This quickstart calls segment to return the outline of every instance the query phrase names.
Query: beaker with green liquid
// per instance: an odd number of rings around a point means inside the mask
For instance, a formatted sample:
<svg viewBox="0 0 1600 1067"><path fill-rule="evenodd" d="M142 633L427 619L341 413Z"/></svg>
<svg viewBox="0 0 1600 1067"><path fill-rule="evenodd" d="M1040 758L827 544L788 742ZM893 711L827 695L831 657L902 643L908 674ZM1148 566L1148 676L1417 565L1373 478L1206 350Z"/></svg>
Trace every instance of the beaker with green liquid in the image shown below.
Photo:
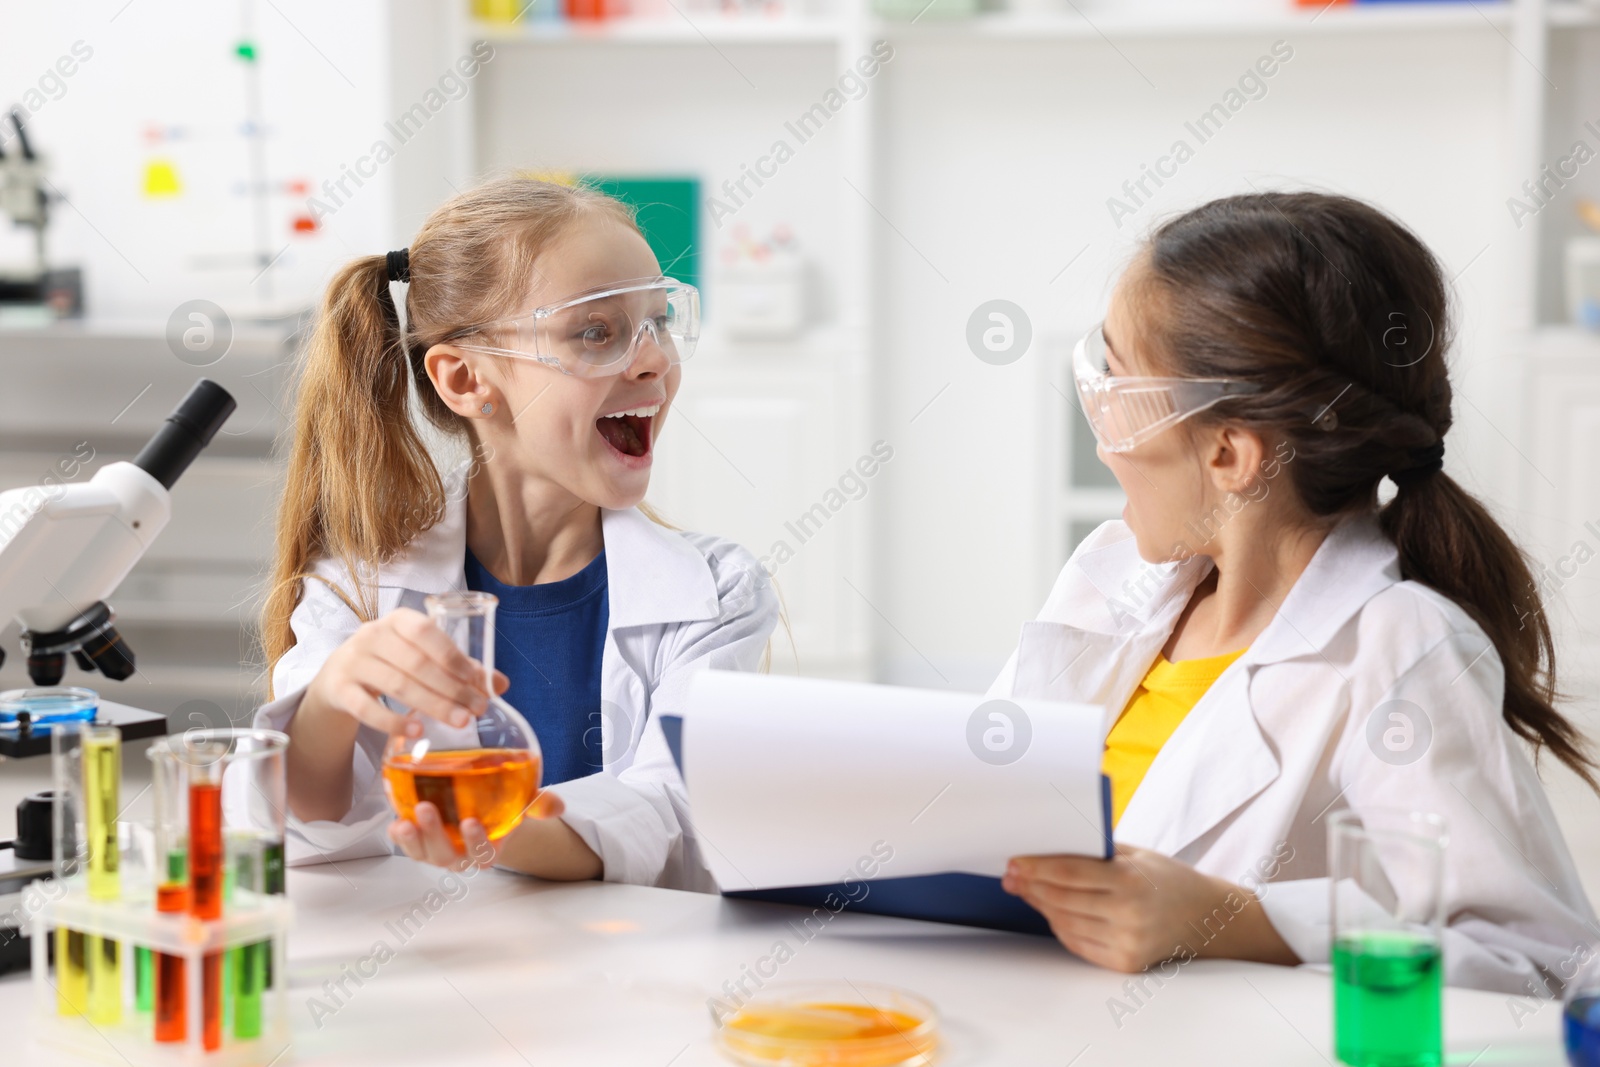
<svg viewBox="0 0 1600 1067"><path fill-rule="evenodd" d="M1438 1067L1442 1062L1442 1003L1443 969L1441 947L1443 860L1447 837L1445 819L1435 814L1394 809L1365 809L1338 813L1329 822L1334 1039L1336 1060L1351 1067Z"/></svg>

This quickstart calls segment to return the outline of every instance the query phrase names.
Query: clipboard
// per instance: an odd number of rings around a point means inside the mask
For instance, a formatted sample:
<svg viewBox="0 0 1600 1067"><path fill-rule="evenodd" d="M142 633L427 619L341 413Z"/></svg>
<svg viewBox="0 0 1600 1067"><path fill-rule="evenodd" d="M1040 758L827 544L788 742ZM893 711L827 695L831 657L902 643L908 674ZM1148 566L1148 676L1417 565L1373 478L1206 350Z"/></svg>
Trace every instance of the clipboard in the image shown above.
<svg viewBox="0 0 1600 1067"><path fill-rule="evenodd" d="M998 878L953 872L941 874L869 879L852 889L843 884L815 885L756 890L723 891L723 897L802 906L834 913L843 910L1052 937L1053 933L1043 915L1020 898L1004 891ZM682 715L659 715L658 720L678 771L683 774ZM1114 844L1110 822L1111 779L1102 773L1101 782L1105 859L1113 858ZM863 885L869 890L856 901Z"/></svg>

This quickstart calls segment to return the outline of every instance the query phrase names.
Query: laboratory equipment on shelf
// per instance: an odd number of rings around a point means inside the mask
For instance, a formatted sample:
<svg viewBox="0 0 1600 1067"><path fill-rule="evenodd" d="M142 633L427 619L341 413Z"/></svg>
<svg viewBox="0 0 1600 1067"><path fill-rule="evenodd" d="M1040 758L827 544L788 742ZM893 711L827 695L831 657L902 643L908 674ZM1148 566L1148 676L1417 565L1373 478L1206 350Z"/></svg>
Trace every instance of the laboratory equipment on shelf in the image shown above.
<svg viewBox="0 0 1600 1067"><path fill-rule="evenodd" d="M19 109L13 109L8 116L14 135L9 150L0 136L0 211L9 216L14 225L34 230L34 264L26 271L0 273L0 313L11 311L27 317L29 321L79 316L83 309L82 271L76 267L51 269L48 262L46 237L52 202L62 198L51 190L46 174L46 162L33 146Z"/></svg>
<svg viewBox="0 0 1600 1067"><path fill-rule="evenodd" d="M459 823L468 818L480 820L490 841L499 840L519 824L539 793L543 758L537 738L525 717L499 696L491 696L486 712L465 727L453 727L413 711L411 718L422 727L418 737L397 733L389 741L382 772L388 798L401 818L412 819L419 802L435 804L446 832L458 850L465 850ZM427 596L424 603L428 615L467 656L481 664L484 690L493 693L496 596L484 592L466 591Z"/></svg>

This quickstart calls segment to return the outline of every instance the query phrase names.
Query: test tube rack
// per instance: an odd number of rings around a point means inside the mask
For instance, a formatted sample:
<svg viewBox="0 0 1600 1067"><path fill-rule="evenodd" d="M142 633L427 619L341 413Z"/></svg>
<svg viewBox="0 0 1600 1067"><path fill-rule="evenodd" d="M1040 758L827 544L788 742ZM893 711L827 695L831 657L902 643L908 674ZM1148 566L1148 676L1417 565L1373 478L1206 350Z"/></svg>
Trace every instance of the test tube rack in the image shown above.
<svg viewBox="0 0 1600 1067"><path fill-rule="evenodd" d="M207 1067L258 1067L287 1061L283 1054L290 1042L285 953L287 935L292 921L292 906L282 895L264 895L235 887L224 917L206 921L187 914L157 912L149 895L107 901L90 899L82 876L34 883L28 890L37 897L29 907L36 1036L39 1043L90 1062L155 1067L198 1064ZM156 1042L151 1014L135 1009L131 979L125 982L121 1021L115 1024L93 1023L85 1014L60 1014L55 974L47 961L52 932L58 927L120 942L124 960L131 962L137 947L183 959L187 1033L183 1042ZM202 961L214 953L269 942L273 984L263 992L260 1036L238 1040L225 1026L219 1049L205 1050L202 1029Z"/></svg>

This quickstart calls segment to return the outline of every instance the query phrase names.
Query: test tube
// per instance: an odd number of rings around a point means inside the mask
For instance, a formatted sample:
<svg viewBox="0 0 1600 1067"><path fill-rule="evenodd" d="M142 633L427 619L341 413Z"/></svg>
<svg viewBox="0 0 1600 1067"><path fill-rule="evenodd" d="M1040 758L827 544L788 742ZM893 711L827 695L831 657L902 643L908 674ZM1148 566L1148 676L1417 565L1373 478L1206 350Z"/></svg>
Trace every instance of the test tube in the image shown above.
<svg viewBox="0 0 1600 1067"><path fill-rule="evenodd" d="M135 1008L140 1013L149 1013L153 1007L153 993L154 973L152 952L142 945L135 945Z"/></svg>
<svg viewBox="0 0 1600 1067"><path fill-rule="evenodd" d="M154 953L154 1029L156 1042L183 1042L187 1037L186 989L186 965L183 957L164 953ZM180 881L170 881L158 886L156 893L157 911L165 914L180 913L188 910L188 886Z"/></svg>
<svg viewBox="0 0 1600 1067"><path fill-rule="evenodd" d="M261 1030L262 997L266 976L266 960L269 954L270 942L259 942L240 946L229 951L230 986L233 997L232 1029L235 1036L242 1039L259 1038ZM261 881L259 873L260 855L257 840L247 835L240 835L234 853L234 883L237 889L257 891Z"/></svg>
<svg viewBox="0 0 1600 1067"><path fill-rule="evenodd" d="M146 753L152 764L152 824L155 857L152 870L156 908L161 914L181 914L190 910L187 877L187 846L188 818L187 769L181 738L171 737L152 745ZM158 952L153 953L153 1005L155 1041L163 1043L181 1043L187 1039L187 971L185 957Z"/></svg>
<svg viewBox="0 0 1600 1067"><path fill-rule="evenodd" d="M224 1031L231 1030L234 1018L237 947L224 948L222 955L221 976L221 1026ZM236 877L235 866L238 834L228 831L226 817L224 817L223 909L224 913L232 914L235 909L233 891Z"/></svg>
<svg viewBox="0 0 1600 1067"><path fill-rule="evenodd" d="M89 986L86 953L86 935L59 925L55 930L56 946L56 978L58 1013L62 1015L81 1015L87 1011Z"/></svg>
<svg viewBox="0 0 1600 1067"><path fill-rule="evenodd" d="M229 798L228 829L234 889L246 908L284 891L284 840L286 818L285 736L271 731L235 731L224 786ZM265 990L271 986L273 944L270 940L240 946L229 953L231 1031L236 1038L249 1040L262 1035Z"/></svg>
<svg viewBox="0 0 1600 1067"><path fill-rule="evenodd" d="M221 919L223 912L224 872L221 778L227 745L211 740L188 745L189 810L188 861L189 912L201 920ZM202 958L201 1002L203 1047L209 1051L220 1048L222 1028L222 952L212 952Z"/></svg>
<svg viewBox="0 0 1600 1067"><path fill-rule="evenodd" d="M53 825L53 867L58 884L66 885L82 877L87 844L82 753L82 723L75 720L51 724L52 769L54 782ZM55 930L55 978L58 1014L65 1016L84 1015L89 1011L88 947L85 933L58 925Z"/></svg>
<svg viewBox="0 0 1600 1067"><path fill-rule="evenodd" d="M85 819L88 848L88 890L91 900L117 900L120 895L120 859L117 824L120 805L121 732L114 725L89 723L83 726L82 747ZM92 936L87 939L89 999L89 1018L96 1024L112 1025L121 1021L122 981L120 944L115 938Z"/></svg>

